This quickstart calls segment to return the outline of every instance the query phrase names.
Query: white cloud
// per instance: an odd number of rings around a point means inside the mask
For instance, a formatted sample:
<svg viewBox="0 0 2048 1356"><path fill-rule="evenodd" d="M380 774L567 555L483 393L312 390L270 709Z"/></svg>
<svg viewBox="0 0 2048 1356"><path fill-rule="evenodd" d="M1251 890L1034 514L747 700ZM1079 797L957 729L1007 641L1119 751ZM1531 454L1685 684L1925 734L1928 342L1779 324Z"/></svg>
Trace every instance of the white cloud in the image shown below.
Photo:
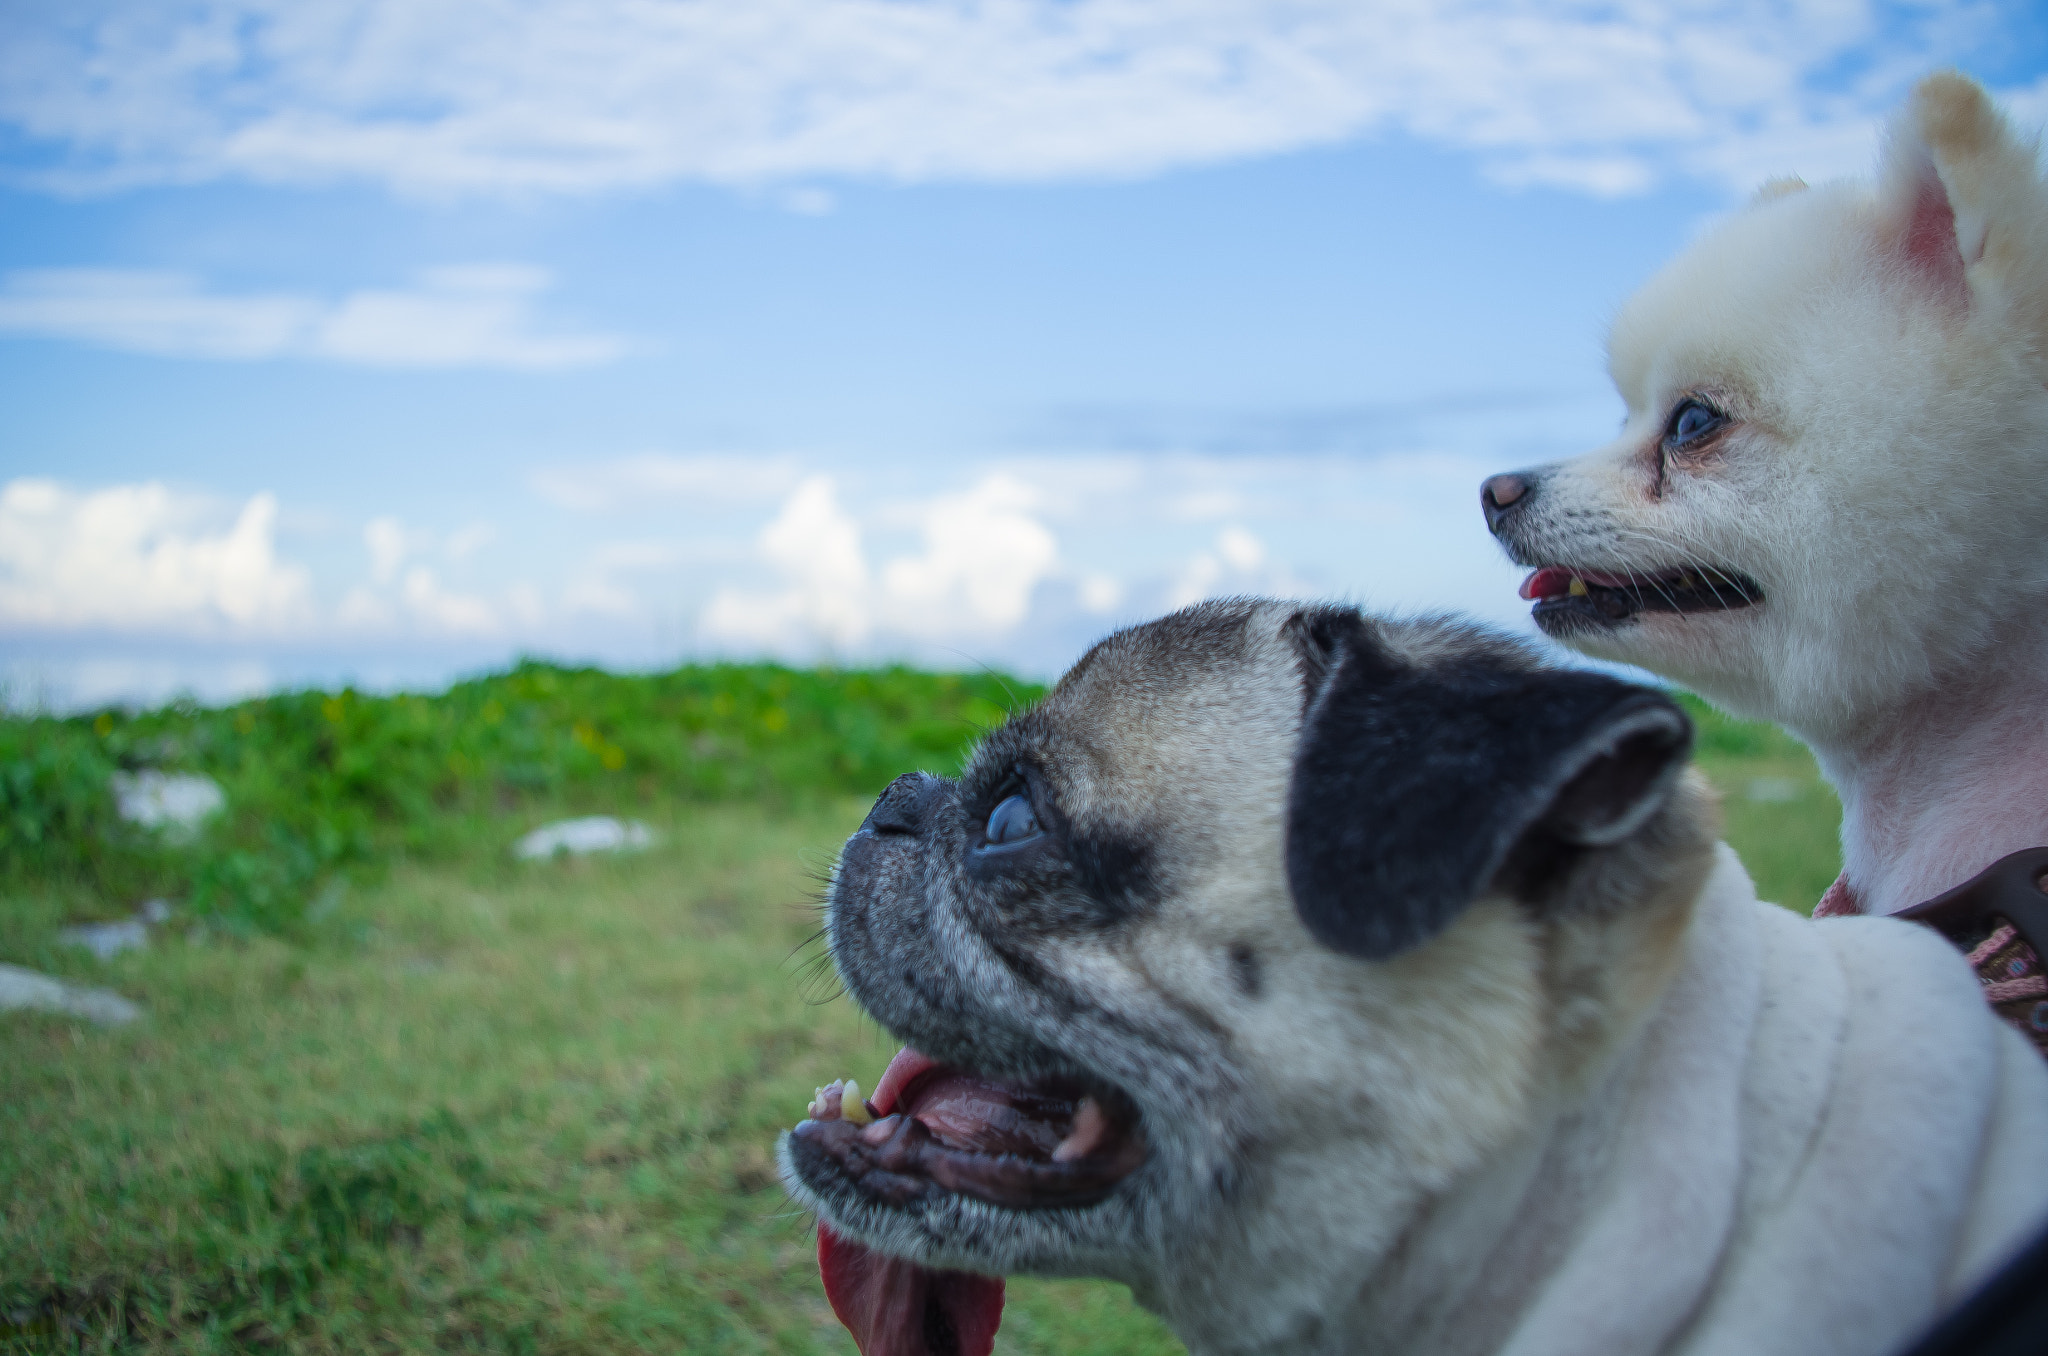
<svg viewBox="0 0 2048 1356"><path fill-rule="evenodd" d="M224 704L279 689L283 676L265 659L215 653L204 656L134 655L61 656L44 651L0 658L0 704L17 711L79 712L116 704L157 705L183 695L208 704Z"/></svg>
<svg viewBox="0 0 2048 1356"><path fill-rule="evenodd" d="M590 366L609 362L624 352L624 342L613 336L538 333L530 328L530 299L550 285L543 270L510 266L473 266L428 271L415 290L360 291L345 298L321 318L304 345L310 355L342 362L401 367L496 367L539 370Z"/></svg>
<svg viewBox="0 0 2048 1356"><path fill-rule="evenodd" d="M1223 575L1223 568L1212 554L1202 552L1193 556L1180 568L1168 590L1164 610L1175 610L1219 594L1217 586Z"/></svg>
<svg viewBox="0 0 2048 1356"><path fill-rule="evenodd" d="M2007 92L2006 99L2008 110L2014 118L2026 125L2038 127L2048 122L2048 75L2043 75L2030 86Z"/></svg>
<svg viewBox="0 0 2048 1356"><path fill-rule="evenodd" d="M255 495L223 526L215 503L154 484L121 485L82 494L43 479L16 479L0 490L0 624L65 630L122 629L198 635L271 634L297 628L310 616L309 580L303 568L278 560L274 543L278 503L268 492Z"/></svg>
<svg viewBox="0 0 2048 1356"><path fill-rule="evenodd" d="M714 595L700 622L705 634L723 642L743 642L786 652L818 646L840 651L878 639L971 639L1006 633L1024 620L1037 585L1052 574L1058 555L1057 542L1035 514L1039 497L1015 477L995 471L964 492L940 495L918 504L886 507L877 517L910 516L923 535L923 552L890 560L877 574L868 565L859 522L839 505L835 483L827 476L803 480L759 538L760 557L781 577L783 587L770 593L728 586ZM1096 581L1092 596L1101 600L1115 581Z"/></svg>
<svg viewBox="0 0 2048 1356"><path fill-rule="evenodd" d="M501 630L497 612L488 602L477 596L452 592L443 587L435 571L426 566L415 566L406 575L399 593L412 617L427 630L453 636L494 636Z"/></svg>
<svg viewBox="0 0 2048 1356"><path fill-rule="evenodd" d="M273 494L257 493L232 514L212 499L173 491L160 484L128 484L79 493L48 480L16 479L0 490L0 626L223 639L280 638L303 642L338 632L353 635L410 633L431 638L489 638L505 633L500 608L481 596L449 589L432 568L405 562L435 545L435 536L386 515L364 525L370 582L348 586L331 611L317 601L307 569L279 558L275 543L279 506Z"/></svg>
<svg viewBox="0 0 2048 1356"><path fill-rule="evenodd" d="M604 541L592 555L592 565L604 571L627 570L650 570L675 565L684 559L686 554L677 542L657 540Z"/></svg>
<svg viewBox="0 0 2048 1356"><path fill-rule="evenodd" d="M1488 177L1506 187L1519 188L1540 185L1572 189L1600 198L1617 198L1641 193L1655 185L1658 176L1652 164L1636 155L1570 154L1534 153L1490 163L1485 170ZM1858 136L1868 136L1868 128L1858 126Z"/></svg>
<svg viewBox="0 0 2048 1356"><path fill-rule="evenodd" d="M1206 598L1236 594L1259 594L1286 596L1304 591L1287 569L1268 566L1268 552L1263 542L1243 527L1232 524L1220 530L1211 548L1197 553L1182 564L1166 591L1165 608L1177 609Z"/></svg>
<svg viewBox="0 0 2048 1356"><path fill-rule="evenodd" d="M799 484L774 520L763 530L759 542L762 557L783 576L784 588L767 594L731 588L719 589L706 609L700 625L713 638L775 649L813 645L842 648L865 640L871 624L869 578L858 524L840 508L833 479L817 474Z"/></svg>
<svg viewBox="0 0 2048 1356"><path fill-rule="evenodd" d="M368 587L359 585L348 589L336 611L336 620L344 629L366 631L383 631L393 624L395 611L387 600Z"/></svg>
<svg viewBox="0 0 2048 1356"><path fill-rule="evenodd" d="M394 580L407 554L412 548L402 523L394 517L384 516L368 522L364 529L364 540L372 562L372 579L379 584L387 584Z"/></svg>
<svg viewBox="0 0 2048 1356"><path fill-rule="evenodd" d="M305 298L282 295L213 296L205 294L192 279L179 274L105 269L56 269L13 272L0 285L0 332L75 340L134 352L204 358L253 359L275 356L299 342L319 316L319 305Z"/></svg>
<svg viewBox="0 0 2048 1356"><path fill-rule="evenodd" d="M592 512L643 507L651 501L728 505L771 502L788 494L802 476L799 466L790 458L729 453L681 454L651 452L578 465L546 468L531 476L532 487L545 499L561 507Z"/></svg>
<svg viewBox="0 0 2048 1356"><path fill-rule="evenodd" d="M919 514L926 546L923 555L891 561L882 572L883 593L895 628L913 634L986 634L1008 630L1023 619L1035 587L1050 573L1059 553L1053 534L1032 514L1038 506L1036 493L1012 476L996 472L966 492L934 498Z"/></svg>
<svg viewBox="0 0 2048 1356"><path fill-rule="evenodd" d="M640 618L644 613L642 600L616 579L602 573L586 573L570 580L561 592L561 606L566 613L622 621Z"/></svg>
<svg viewBox="0 0 2048 1356"><path fill-rule="evenodd" d="M546 619L546 605L538 589L530 583L520 581L511 585L506 594L506 609L515 623L529 631L537 630Z"/></svg>
<svg viewBox="0 0 2048 1356"><path fill-rule="evenodd" d="M889 479L852 464L803 480L756 539L752 559L708 562L695 637L710 649L809 658L822 653L853 661L903 654L939 664L966 655L1046 673L1069 661L1108 624L1145 618L1210 597L1238 594L1341 597L1396 610L1458 609L1526 630L1526 605L1515 596L1515 570L1502 559L1473 504L1476 484L1498 464L1492 452L1424 448L1366 458L1344 455L1251 458L1170 454L1022 458L972 468L963 486L909 501L889 496ZM1607 427L1603 406L1584 412L1595 430ZM907 532L911 545L888 546Z"/></svg>
<svg viewBox="0 0 2048 1356"><path fill-rule="evenodd" d="M542 270L513 266L480 265L427 271L411 290L360 290L333 302L286 294L216 294L185 274L101 268L13 271L0 286L0 332L70 340L135 352L176 357L249 360L289 357L397 368L475 367L546 370L603 364L623 354L626 344L615 336L547 332L535 328L531 302L550 282Z"/></svg>
<svg viewBox="0 0 2048 1356"><path fill-rule="evenodd" d="M322 682L362 674L374 653L448 654L453 671L522 649L639 664L706 652L868 662L889 656L942 665L984 660L1038 674L1057 673L1111 624L1141 619L1205 596L1238 592L1349 597L1383 609L1456 608L1525 628L1527 611L1473 504L1478 479L1499 466L1495 452L1437 449L1371 456L1246 457L1169 454L1021 458L962 466L956 458L905 470L850 457L811 471L728 538L669 528L635 533L574 513L490 519L520 547L460 556L485 527L429 528L388 515L360 525L361 537L310 557L319 584L275 549L279 508L267 495L228 504L143 484L80 492L38 479L0 485L0 681L7 675L9 645L48 674L57 643L132 655L167 637L189 658L192 638L236 642L209 648L280 655L317 649L349 657ZM1586 411L1591 436L1605 436L1606 407ZM937 485L937 492L902 497L908 484ZM314 676L294 659L275 672Z"/></svg>
<svg viewBox="0 0 2048 1356"><path fill-rule="evenodd" d="M1173 517L1186 521L1195 522L1225 517L1242 509L1241 495L1233 489L1209 488L1204 490L1184 492L1169 499L1169 511Z"/></svg>
<svg viewBox="0 0 2048 1356"><path fill-rule="evenodd" d="M372 582L380 586L388 585L397 579L400 567L409 558L438 550L448 561L460 564L496 539L497 529L492 523L479 521L470 523L440 538L432 531L408 526L395 516L385 515L368 521L363 528L364 545L370 557Z"/></svg>
<svg viewBox="0 0 2048 1356"><path fill-rule="evenodd" d="M1723 176L1750 134L1854 128L1861 164L1869 117L1889 106L1915 72L1987 49L2019 0L1967 0L1936 6L1876 0L1386 0L927 0L722 0L516 5L497 0L225 0L204 6L90 0L0 9L0 121L43 148L14 178L72 188L239 178L279 184L367 180L414 192L591 191L691 179L735 183L834 177L1025 180L1138 173L1393 132L1481 154L1496 178L1604 193L1634 191L1668 171ZM783 199L797 211L829 207L828 191L804 186ZM1853 166L1806 163L1809 175Z"/></svg>
<svg viewBox="0 0 2048 1356"><path fill-rule="evenodd" d="M497 537L495 525L477 520L446 534L407 524L395 516L383 515L366 522L362 536L370 561L369 584L355 584L346 590L333 617L344 629L387 635L406 630L428 637L495 637L507 633L506 615L530 626L541 622L544 611L530 587L507 589L502 606L478 594L449 590L436 569L417 560L436 553L458 567Z"/></svg>
<svg viewBox="0 0 2048 1356"><path fill-rule="evenodd" d="M835 211L837 206L836 196L828 190L810 186L800 186L788 190L780 195L779 202L786 209L799 215L816 216L828 215Z"/></svg>
<svg viewBox="0 0 2048 1356"><path fill-rule="evenodd" d="M450 533L442 548L444 553L451 561L462 562L495 540L497 533L494 525L484 522L474 522Z"/></svg>
<svg viewBox="0 0 2048 1356"><path fill-rule="evenodd" d="M643 620L660 609L645 589L620 575L670 570L694 559L699 564L706 553L691 550L683 543L670 540L607 540L595 545L562 590L562 602L567 611L617 619L637 618ZM673 574L663 581L663 587L673 587Z"/></svg>
<svg viewBox="0 0 2048 1356"><path fill-rule="evenodd" d="M1099 616L1114 612L1123 600L1125 590L1122 582L1111 575L1099 572L1087 572L1078 579L1078 594L1081 605L1088 612Z"/></svg>
<svg viewBox="0 0 2048 1356"><path fill-rule="evenodd" d="M1258 568L1266 559L1266 549L1260 540L1241 526L1232 525L1224 528L1218 535L1217 548L1226 565L1244 573Z"/></svg>

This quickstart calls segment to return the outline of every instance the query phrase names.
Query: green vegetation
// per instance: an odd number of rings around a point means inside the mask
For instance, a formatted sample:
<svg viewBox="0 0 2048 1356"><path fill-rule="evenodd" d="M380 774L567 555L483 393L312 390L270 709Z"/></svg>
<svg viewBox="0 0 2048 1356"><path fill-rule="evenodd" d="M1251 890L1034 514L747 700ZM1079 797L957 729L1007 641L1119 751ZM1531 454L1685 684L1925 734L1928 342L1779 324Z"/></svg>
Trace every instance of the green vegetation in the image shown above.
<svg viewBox="0 0 2048 1356"><path fill-rule="evenodd" d="M0 1209L0 1341L29 1349L588 1352L642 1349L850 1353L819 1292L807 1220L792 1214L775 1181L771 1146L822 1080L849 1073L871 1082L894 1047L844 1001L807 1004L830 985L803 977L817 874L866 805L838 799L788 811L675 803L650 817L663 845L629 858L521 864L482 850L454 862L401 863L371 889L349 892L311 944L260 937L168 946L103 965L53 946L8 957L120 989L148 1006L146 1020L114 1031L15 1013L0 1032ZM1014 1352L1173 1350L1109 1287L1022 1285L1006 1333Z"/></svg>
<svg viewBox="0 0 2048 1356"><path fill-rule="evenodd" d="M839 843L889 777L916 765L946 772L1010 700L998 679L716 666L635 678L530 665L431 697L296 694L224 708L1 722L0 960L119 990L147 1007L145 1020L112 1030L25 1012L0 1015L0 1351L613 1352L624 1350L851 1353L818 1288L808 1221L791 1212L774 1179L772 1144L821 1081L849 1074L870 1082L894 1047L814 969L815 890ZM1832 805L1796 743L1703 714L1700 761L1727 792L1730 832L1770 896L1806 905L1833 874ZM1014 1281L1000 1352L1165 1355L1179 1348L1114 1285ZM230 811L191 844L167 843L116 821L107 787L114 770L149 765L208 772L227 787ZM506 846L538 821L587 810L636 815L654 826L658 846L634 856L519 864ZM159 946L102 963L55 940L62 922L125 913L145 893L169 893L186 906Z"/></svg>
<svg viewBox="0 0 2048 1356"><path fill-rule="evenodd" d="M1840 871L1838 837L1841 809L1833 790L1823 781L1810 753L1801 743L1773 725L1736 721L1717 713L1694 697L1680 698L1696 722L1695 762L1721 792L1725 839L1738 851L1761 896L1807 915Z"/></svg>
<svg viewBox="0 0 2048 1356"><path fill-rule="evenodd" d="M691 666L656 675L620 675L527 662L506 673L460 683L439 696L293 692L210 710L181 704L133 715L115 709L71 718L0 719L0 888L44 883L74 887L83 898L181 897L197 914L231 930L288 933L302 925L323 881L379 868L394 855L445 860L520 811L604 809L665 799L750 800L775 806L830 793L870 793L904 769L950 767L965 742L1038 690L991 675L932 675L897 669L869 672L799 671L765 665ZM110 787L116 771L141 767L205 773L223 785L230 809L191 843L175 844L117 821Z"/></svg>

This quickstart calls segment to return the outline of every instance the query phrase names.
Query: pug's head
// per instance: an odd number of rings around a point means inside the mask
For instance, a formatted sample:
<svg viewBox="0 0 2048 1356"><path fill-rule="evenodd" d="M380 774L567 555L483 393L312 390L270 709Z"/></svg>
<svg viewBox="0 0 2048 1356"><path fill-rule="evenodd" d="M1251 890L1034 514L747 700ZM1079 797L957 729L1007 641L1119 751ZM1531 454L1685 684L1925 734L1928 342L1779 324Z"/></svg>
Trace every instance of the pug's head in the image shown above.
<svg viewBox="0 0 2048 1356"><path fill-rule="evenodd" d="M1692 733L1685 714L1663 694L1598 674L1550 667L1519 644L1451 621L1380 621L1346 608L1237 600L1204 604L1110 637L1087 654L1040 704L989 736L957 782L913 773L891 785L847 844L830 891L827 934L837 970L861 1007L917 1051L873 1122L806 1120L781 1145L789 1190L841 1236L924 1267L1119 1278L1195 1345L1249 1346L1311 1338L1425 1209L1524 1130L1543 1103L1582 1087L1662 990L1712 856L1711 810L1700 783L1681 775Z"/></svg>

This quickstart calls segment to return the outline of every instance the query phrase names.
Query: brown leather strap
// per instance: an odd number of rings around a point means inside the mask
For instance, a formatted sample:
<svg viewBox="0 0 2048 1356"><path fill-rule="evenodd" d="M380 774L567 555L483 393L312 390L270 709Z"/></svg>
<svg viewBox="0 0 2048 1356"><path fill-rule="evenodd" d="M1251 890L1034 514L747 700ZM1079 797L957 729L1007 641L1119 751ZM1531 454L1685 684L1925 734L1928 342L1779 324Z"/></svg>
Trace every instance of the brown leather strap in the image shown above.
<svg viewBox="0 0 2048 1356"><path fill-rule="evenodd" d="M1995 918L2009 922L2039 955L2048 955L2048 893L2044 893L2043 880L2048 874L2048 847L2035 847L2008 855L1962 885L1897 913L1897 917L1930 925L1967 950L1996 926Z"/></svg>
<svg viewBox="0 0 2048 1356"><path fill-rule="evenodd" d="M2005 986L2016 976L2042 973L2042 957L2048 957L2048 846L2013 852L1962 885L1895 915L1931 926L1968 954L1978 949L1987 953L1977 971L1995 1010L2048 1056L2048 1002L2029 999L2002 1002L1994 985ZM2012 925L2018 945L2008 946L1995 939L1979 948L2003 923Z"/></svg>

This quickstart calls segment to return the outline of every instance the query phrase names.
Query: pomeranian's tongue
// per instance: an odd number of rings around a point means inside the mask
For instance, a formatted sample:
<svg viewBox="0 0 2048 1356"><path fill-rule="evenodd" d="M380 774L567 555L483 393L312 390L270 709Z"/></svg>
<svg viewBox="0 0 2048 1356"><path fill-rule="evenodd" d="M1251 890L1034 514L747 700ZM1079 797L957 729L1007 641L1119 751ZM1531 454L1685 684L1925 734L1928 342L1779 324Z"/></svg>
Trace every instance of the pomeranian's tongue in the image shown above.
<svg viewBox="0 0 2048 1356"><path fill-rule="evenodd" d="M1565 592L1571 576L1569 571L1554 567L1543 567L1528 576L1520 586L1519 595L1526 600L1539 600Z"/></svg>
<svg viewBox="0 0 2048 1356"><path fill-rule="evenodd" d="M836 1315L853 1335L862 1356L990 1356L1004 1303L1004 1281L964 1272L933 1270L877 1253L819 1223L818 1256L825 1292ZM892 1059L869 1101L878 1118L892 1113L903 1087L937 1064L908 1046Z"/></svg>
<svg viewBox="0 0 2048 1356"><path fill-rule="evenodd" d="M1575 585L1582 584L1613 588L1642 588L1647 581L1647 576L1580 569L1574 570L1556 566L1545 566L1536 570L1525 579L1519 590L1520 597L1526 600L1542 600L1572 594Z"/></svg>

